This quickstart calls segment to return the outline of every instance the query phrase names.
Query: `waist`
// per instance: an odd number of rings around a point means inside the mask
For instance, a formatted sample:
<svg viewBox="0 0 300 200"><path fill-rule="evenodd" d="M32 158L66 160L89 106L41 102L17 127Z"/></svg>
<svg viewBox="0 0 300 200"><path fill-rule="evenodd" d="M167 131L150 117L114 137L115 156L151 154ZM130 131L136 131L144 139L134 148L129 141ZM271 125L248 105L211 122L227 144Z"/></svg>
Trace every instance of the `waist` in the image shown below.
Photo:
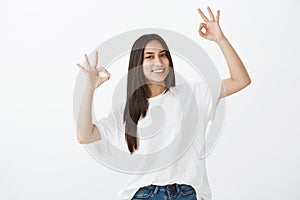
<svg viewBox="0 0 300 200"><path fill-rule="evenodd" d="M153 190L154 195L155 194L161 191L162 192L166 192L166 191L178 193L180 192L182 188L191 187L190 185L183 184L179 184L175 183L174 184L160 185L153 185L153 184L143 187L145 189Z"/></svg>

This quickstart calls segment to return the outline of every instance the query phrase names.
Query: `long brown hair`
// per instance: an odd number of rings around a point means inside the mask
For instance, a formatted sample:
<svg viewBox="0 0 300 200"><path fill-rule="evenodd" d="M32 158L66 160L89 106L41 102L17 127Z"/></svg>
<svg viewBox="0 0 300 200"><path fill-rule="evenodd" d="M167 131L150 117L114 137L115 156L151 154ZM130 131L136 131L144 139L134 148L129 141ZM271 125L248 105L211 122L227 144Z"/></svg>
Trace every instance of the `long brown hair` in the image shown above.
<svg viewBox="0 0 300 200"><path fill-rule="evenodd" d="M166 51L167 58L169 59L169 66L170 67L169 73L165 79L166 90L165 93L169 90L170 87L175 86L175 78L173 64L171 56L167 45L163 39L159 35L155 34L145 34L138 38L133 45L131 50L129 64L128 68L127 85L127 94L126 103L124 111L123 120L126 124L125 125L125 137L127 144L129 150L131 154L138 148L137 133L137 125L139 120L141 116L145 118L148 108L149 104L147 99L151 95L144 76L142 67L144 58L144 50L147 43L153 40L156 40L160 42Z"/></svg>

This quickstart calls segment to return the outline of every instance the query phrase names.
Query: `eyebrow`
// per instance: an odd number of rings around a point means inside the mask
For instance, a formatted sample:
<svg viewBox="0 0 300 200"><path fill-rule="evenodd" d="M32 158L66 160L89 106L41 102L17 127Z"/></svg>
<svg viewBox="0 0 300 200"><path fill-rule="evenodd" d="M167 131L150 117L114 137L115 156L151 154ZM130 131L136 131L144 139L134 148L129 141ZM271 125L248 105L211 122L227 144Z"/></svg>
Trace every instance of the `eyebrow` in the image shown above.
<svg viewBox="0 0 300 200"><path fill-rule="evenodd" d="M154 52L148 52L144 53L144 55L147 54L154 54ZM164 50L160 51L160 53L163 52L167 52L167 50Z"/></svg>

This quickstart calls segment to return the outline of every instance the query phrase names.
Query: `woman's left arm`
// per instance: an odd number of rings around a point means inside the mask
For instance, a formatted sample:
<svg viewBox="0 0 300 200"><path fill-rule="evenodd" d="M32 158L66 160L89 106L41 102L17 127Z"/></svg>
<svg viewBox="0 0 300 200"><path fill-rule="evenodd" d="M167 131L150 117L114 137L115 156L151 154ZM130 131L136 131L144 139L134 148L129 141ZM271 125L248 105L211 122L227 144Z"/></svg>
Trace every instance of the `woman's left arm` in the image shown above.
<svg viewBox="0 0 300 200"><path fill-rule="evenodd" d="M228 96L237 92L249 85L252 82L243 63L238 55L232 46L223 33L220 27L219 22L220 12L218 9L216 19L208 6L208 10L210 17L210 21L199 8L198 11L205 23L201 23L198 31L200 36L209 40L215 41L220 48L226 60L229 70L231 78L223 79L222 82L225 91L222 90L220 97L221 98Z"/></svg>

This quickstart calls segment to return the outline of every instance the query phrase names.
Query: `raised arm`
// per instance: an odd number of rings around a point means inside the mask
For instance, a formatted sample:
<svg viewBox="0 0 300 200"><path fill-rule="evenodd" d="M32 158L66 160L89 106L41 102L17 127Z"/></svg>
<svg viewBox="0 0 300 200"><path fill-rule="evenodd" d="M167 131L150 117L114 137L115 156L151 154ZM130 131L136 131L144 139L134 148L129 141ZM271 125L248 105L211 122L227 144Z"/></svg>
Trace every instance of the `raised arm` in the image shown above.
<svg viewBox="0 0 300 200"><path fill-rule="evenodd" d="M210 17L210 21L198 7L198 11L205 23L201 23L198 31L200 36L206 39L216 42L220 48L226 60L229 70L230 74L230 78L225 79L221 80L224 88L224 91L222 90L220 97L221 98L228 96L237 92L249 85L252 82L243 63L238 55L228 40L223 33L219 25L220 11L218 10L215 18L210 8L207 7Z"/></svg>
<svg viewBox="0 0 300 200"><path fill-rule="evenodd" d="M86 77L86 85L84 93L82 99L78 118L77 127L77 141L82 144L90 143L101 139L98 128L92 123L92 104L94 92L102 83L110 79L110 74L105 68L101 67L97 68L98 60L98 52L96 52L96 59L95 64L91 67L86 54L85 55L86 60L87 64L87 68L85 68L79 64L76 64L85 75ZM106 72L107 76L97 74L101 72L103 73Z"/></svg>

